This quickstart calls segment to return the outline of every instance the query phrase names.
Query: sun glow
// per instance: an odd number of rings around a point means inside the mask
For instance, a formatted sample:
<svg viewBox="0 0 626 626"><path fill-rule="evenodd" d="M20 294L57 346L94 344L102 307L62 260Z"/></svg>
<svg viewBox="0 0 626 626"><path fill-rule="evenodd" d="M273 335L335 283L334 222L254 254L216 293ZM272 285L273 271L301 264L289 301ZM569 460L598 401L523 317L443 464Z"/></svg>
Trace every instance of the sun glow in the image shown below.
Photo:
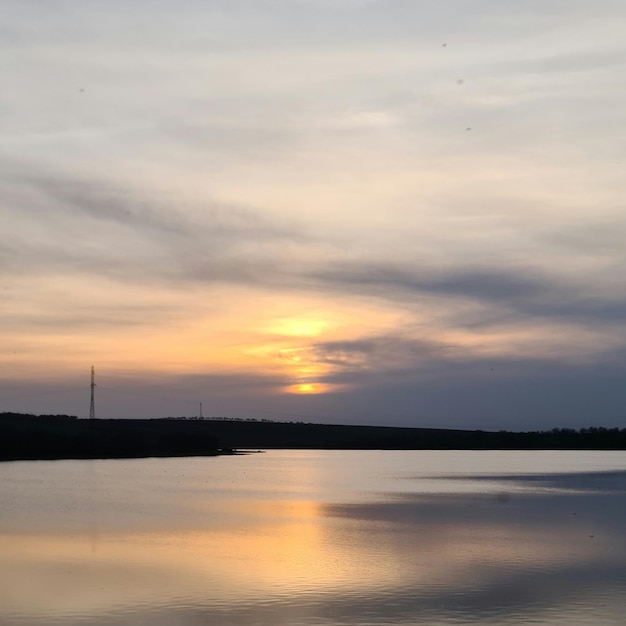
<svg viewBox="0 0 626 626"><path fill-rule="evenodd" d="M293 337L316 337L320 335L330 326L326 320L313 317L309 318L299 317L280 318L267 329L270 333L284 336Z"/></svg>
<svg viewBox="0 0 626 626"><path fill-rule="evenodd" d="M300 394L313 394L322 393L324 390L322 385L318 383L303 383L292 386L293 392Z"/></svg>
<svg viewBox="0 0 626 626"><path fill-rule="evenodd" d="M323 382L335 373L349 364L338 359L327 359L328 345L340 341L347 341L354 337L359 337L359 331L372 332L372 327L388 326L390 314L375 307L368 308L368 314L364 315L362 306L357 311L351 307L336 307L334 303L327 303L322 310L319 306L309 308L305 313L299 314L294 310L293 314L273 318L269 323L258 328L268 341L253 352L268 365L282 372L288 381L282 389L283 393L302 395L314 395L323 394L347 386ZM353 358L349 365L356 366Z"/></svg>

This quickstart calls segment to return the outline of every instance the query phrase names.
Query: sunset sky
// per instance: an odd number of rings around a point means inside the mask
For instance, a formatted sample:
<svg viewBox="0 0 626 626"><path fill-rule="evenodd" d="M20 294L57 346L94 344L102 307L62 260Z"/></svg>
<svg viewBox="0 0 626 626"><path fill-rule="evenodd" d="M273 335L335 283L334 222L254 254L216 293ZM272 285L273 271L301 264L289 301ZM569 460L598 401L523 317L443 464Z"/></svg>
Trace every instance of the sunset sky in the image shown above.
<svg viewBox="0 0 626 626"><path fill-rule="evenodd" d="M626 5L623 0L423 0L0 0L0 411L89 414L89 367L96 366L98 417L153 417L197 414L202 401L204 415L347 423L507 429L626 425Z"/></svg>

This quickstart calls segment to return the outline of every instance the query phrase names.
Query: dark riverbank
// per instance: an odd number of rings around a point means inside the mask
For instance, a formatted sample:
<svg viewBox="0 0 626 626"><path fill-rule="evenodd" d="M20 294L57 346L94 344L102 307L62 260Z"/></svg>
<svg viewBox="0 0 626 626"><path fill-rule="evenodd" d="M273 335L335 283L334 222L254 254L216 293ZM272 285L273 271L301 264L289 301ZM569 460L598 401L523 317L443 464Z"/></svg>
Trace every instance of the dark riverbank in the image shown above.
<svg viewBox="0 0 626 626"><path fill-rule="evenodd" d="M146 420L124 419L100 420L80 420L70 416L39 416L5 413L0 415L0 460L25 460L75 458L124 458L162 456L206 456L232 453L237 449L269 449L273 448L314 449L626 449L626 429L589 428L580 430L558 429L542 432L499 432L366 426L354 426L244 420L206 419L158 419Z"/></svg>

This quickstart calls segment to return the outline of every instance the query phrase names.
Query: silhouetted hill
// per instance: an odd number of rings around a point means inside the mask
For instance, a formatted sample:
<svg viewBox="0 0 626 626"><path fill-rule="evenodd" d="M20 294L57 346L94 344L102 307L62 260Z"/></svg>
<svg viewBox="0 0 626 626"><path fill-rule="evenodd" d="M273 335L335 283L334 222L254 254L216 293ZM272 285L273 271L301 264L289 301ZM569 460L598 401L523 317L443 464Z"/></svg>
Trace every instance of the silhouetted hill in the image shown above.
<svg viewBox="0 0 626 626"><path fill-rule="evenodd" d="M540 432L499 432L369 426L353 426L247 420L166 418L149 420L127 419L97 420L79 420L71 416L58 415L38 416L3 412L0 416L0 460L79 458L120 458L158 456L191 456L212 455L233 449L305 448L312 449L626 449L626 429L589 428L580 430L562 429Z"/></svg>

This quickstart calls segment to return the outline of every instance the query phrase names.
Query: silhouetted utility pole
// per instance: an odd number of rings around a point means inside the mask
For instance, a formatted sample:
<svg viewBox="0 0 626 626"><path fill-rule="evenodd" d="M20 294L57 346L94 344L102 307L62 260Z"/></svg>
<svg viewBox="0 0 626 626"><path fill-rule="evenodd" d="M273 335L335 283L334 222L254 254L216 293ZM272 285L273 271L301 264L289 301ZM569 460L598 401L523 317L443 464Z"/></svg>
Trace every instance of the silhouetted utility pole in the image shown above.
<svg viewBox="0 0 626 626"><path fill-rule="evenodd" d="M200 402L200 406L199 417L200 420L204 420L203 419L202 402Z"/></svg>
<svg viewBox="0 0 626 626"><path fill-rule="evenodd" d="M93 364L91 370L91 383L90 387L91 389L91 393L90 410L89 419L95 419L95 393L94 391L96 386L95 381L95 372Z"/></svg>

